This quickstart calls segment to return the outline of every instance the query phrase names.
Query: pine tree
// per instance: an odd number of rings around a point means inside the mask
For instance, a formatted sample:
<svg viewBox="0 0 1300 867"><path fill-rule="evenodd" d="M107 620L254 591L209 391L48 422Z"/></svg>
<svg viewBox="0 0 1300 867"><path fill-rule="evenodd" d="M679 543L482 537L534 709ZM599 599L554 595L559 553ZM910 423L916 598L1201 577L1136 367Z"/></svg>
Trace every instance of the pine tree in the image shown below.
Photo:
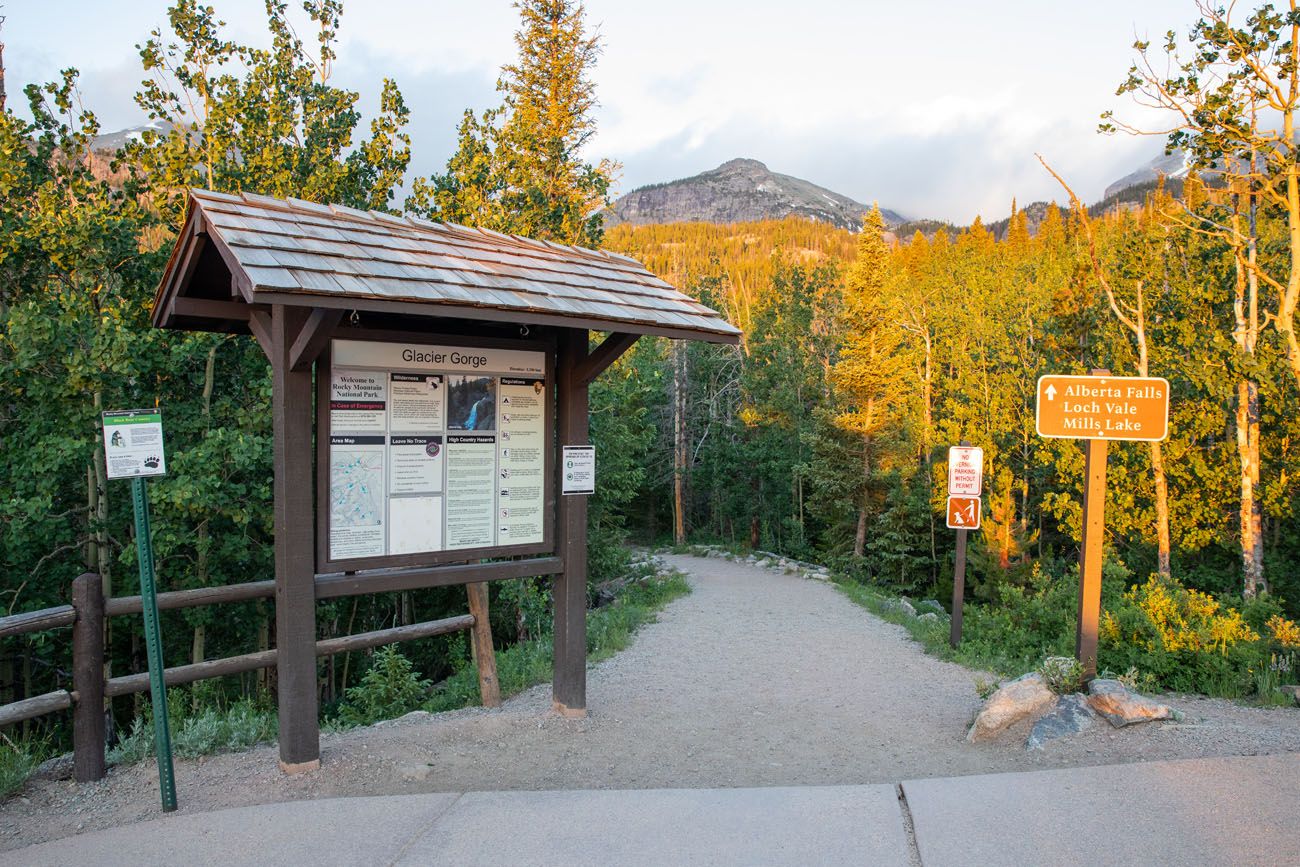
<svg viewBox="0 0 1300 867"><path fill-rule="evenodd" d="M832 378L841 409L836 419L836 425L861 437L861 476L855 497L858 506L854 548L855 557L863 555L879 444L878 436L886 427L900 423L906 365L902 331L890 303L893 278L890 247L884 236L886 228L878 207L873 207L864 221L858 244L857 258L848 275L843 308L844 341Z"/></svg>
<svg viewBox="0 0 1300 867"><path fill-rule="evenodd" d="M600 52L599 37L586 31L584 5L566 0L523 0L516 4L522 23L515 35L518 58L504 68L496 86L504 104L477 116L468 109L460 125L457 149L442 175L415 181L407 210L426 216L564 243L595 247L601 243L603 232L599 209L609 203L608 190L617 165L605 159L596 164L583 161L582 152L595 132L595 87L590 77Z"/></svg>

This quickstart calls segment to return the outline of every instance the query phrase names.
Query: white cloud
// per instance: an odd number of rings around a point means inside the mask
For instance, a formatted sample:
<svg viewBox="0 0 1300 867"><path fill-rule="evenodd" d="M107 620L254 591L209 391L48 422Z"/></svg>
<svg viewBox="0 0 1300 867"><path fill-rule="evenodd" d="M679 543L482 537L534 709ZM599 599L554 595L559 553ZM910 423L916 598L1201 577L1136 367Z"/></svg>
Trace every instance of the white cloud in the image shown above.
<svg viewBox="0 0 1300 867"><path fill-rule="evenodd" d="M750 156L862 200L874 200L907 213L966 221L976 214L1003 215L1011 201L1059 196L1032 154L1042 151L1090 197L1157 151L1157 143L1101 138L1093 131L1100 111L1125 104L1112 93L1128 66L1133 34L1185 26L1194 11L1188 0L1093 0L1086 8L1037 0L893 2L881 0L752 0L746 3L663 0L651 4L587 0L588 20L601 29L604 52L595 74L601 103L592 156L610 156L625 164L623 188L697 173L734 156ZM436 170L451 150L462 109L490 106L498 68L511 59L517 17L508 0L374 0L352 3L345 10L337 81L360 91L371 106L383 75L398 79L412 109L417 172ZM130 96L141 76L133 45L165 19L166 0L116 5L112 15L100 14L100 3L50 0L6 8L5 31L11 100L22 81L51 79L63 65L81 66L85 94L109 127L140 121ZM264 40L263 0L211 0L238 39Z"/></svg>

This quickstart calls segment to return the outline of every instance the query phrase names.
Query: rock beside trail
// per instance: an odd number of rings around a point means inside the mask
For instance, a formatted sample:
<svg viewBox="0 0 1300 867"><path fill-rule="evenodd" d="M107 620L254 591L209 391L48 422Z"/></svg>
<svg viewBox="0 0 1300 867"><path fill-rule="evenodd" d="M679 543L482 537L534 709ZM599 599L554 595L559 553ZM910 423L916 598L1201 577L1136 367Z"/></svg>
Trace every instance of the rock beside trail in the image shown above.
<svg viewBox="0 0 1300 867"><path fill-rule="evenodd" d="M1093 711L1105 718L1116 728L1148 721L1179 718L1178 713L1168 706L1132 692L1118 680L1098 678L1090 681L1087 701Z"/></svg>
<svg viewBox="0 0 1300 867"><path fill-rule="evenodd" d="M991 739L1018 721L1045 711L1057 698L1047 687L1038 673L1032 672L1002 686L990 696L968 732L967 742L975 743Z"/></svg>
<svg viewBox="0 0 1300 867"><path fill-rule="evenodd" d="M35 768L31 774L30 779L40 780L59 781L72 779L74 770L74 759L72 754L68 753L47 759Z"/></svg>
<svg viewBox="0 0 1300 867"><path fill-rule="evenodd" d="M936 622L939 620L939 615L932 611L926 611L917 615L917 619L921 621Z"/></svg>
<svg viewBox="0 0 1300 867"><path fill-rule="evenodd" d="M1300 685L1286 685L1279 688L1282 693L1290 695L1296 705L1300 707Z"/></svg>
<svg viewBox="0 0 1300 867"><path fill-rule="evenodd" d="M1096 717L1085 696L1077 694L1069 694L1061 697L1054 708L1038 720L1031 731L1026 744L1027 749L1043 749L1047 742L1065 736L1082 733L1091 727Z"/></svg>

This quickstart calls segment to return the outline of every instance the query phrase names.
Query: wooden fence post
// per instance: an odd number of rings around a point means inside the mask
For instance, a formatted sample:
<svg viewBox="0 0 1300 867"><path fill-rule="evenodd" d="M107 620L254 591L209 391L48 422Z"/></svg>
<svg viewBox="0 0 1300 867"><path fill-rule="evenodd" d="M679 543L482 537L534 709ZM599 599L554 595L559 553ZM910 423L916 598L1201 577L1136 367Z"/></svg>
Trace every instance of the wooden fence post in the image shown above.
<svg viewBox="0 0 1300 867"><path fill-rule="evenodd" d="M487 583L471 583L466 585L470 612L474 619L474 625L471 631L471 646L473 658L477 667L481 698L484 707L500 707L502 699L498 677L489 616L489 591Z"/></svg>
<svg viewBox="0 0 1300 867"><path fill-rule="evenodd" d="M86 573L75 579L73 585L72 604L76 613L76 619L73 625L73 687L77 695L73 712L74 777L77 782L89 782L102 779L106 773L105 746L104 673L104 602L101 579L98 574Z"/></svg>

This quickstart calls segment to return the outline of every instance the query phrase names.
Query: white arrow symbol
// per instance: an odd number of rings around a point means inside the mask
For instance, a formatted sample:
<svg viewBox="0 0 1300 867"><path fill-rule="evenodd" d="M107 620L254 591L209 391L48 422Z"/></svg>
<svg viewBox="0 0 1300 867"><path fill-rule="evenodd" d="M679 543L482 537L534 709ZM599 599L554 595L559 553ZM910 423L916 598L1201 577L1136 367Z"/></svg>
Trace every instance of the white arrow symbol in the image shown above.
<svg viewBox="0 0 1300 867"><path fill-rule="evenodd" d="M1046 396L1049 401L1054 400L1056 394L1056 390L1053 384L1049 384L1044 392Z"/></svg>

